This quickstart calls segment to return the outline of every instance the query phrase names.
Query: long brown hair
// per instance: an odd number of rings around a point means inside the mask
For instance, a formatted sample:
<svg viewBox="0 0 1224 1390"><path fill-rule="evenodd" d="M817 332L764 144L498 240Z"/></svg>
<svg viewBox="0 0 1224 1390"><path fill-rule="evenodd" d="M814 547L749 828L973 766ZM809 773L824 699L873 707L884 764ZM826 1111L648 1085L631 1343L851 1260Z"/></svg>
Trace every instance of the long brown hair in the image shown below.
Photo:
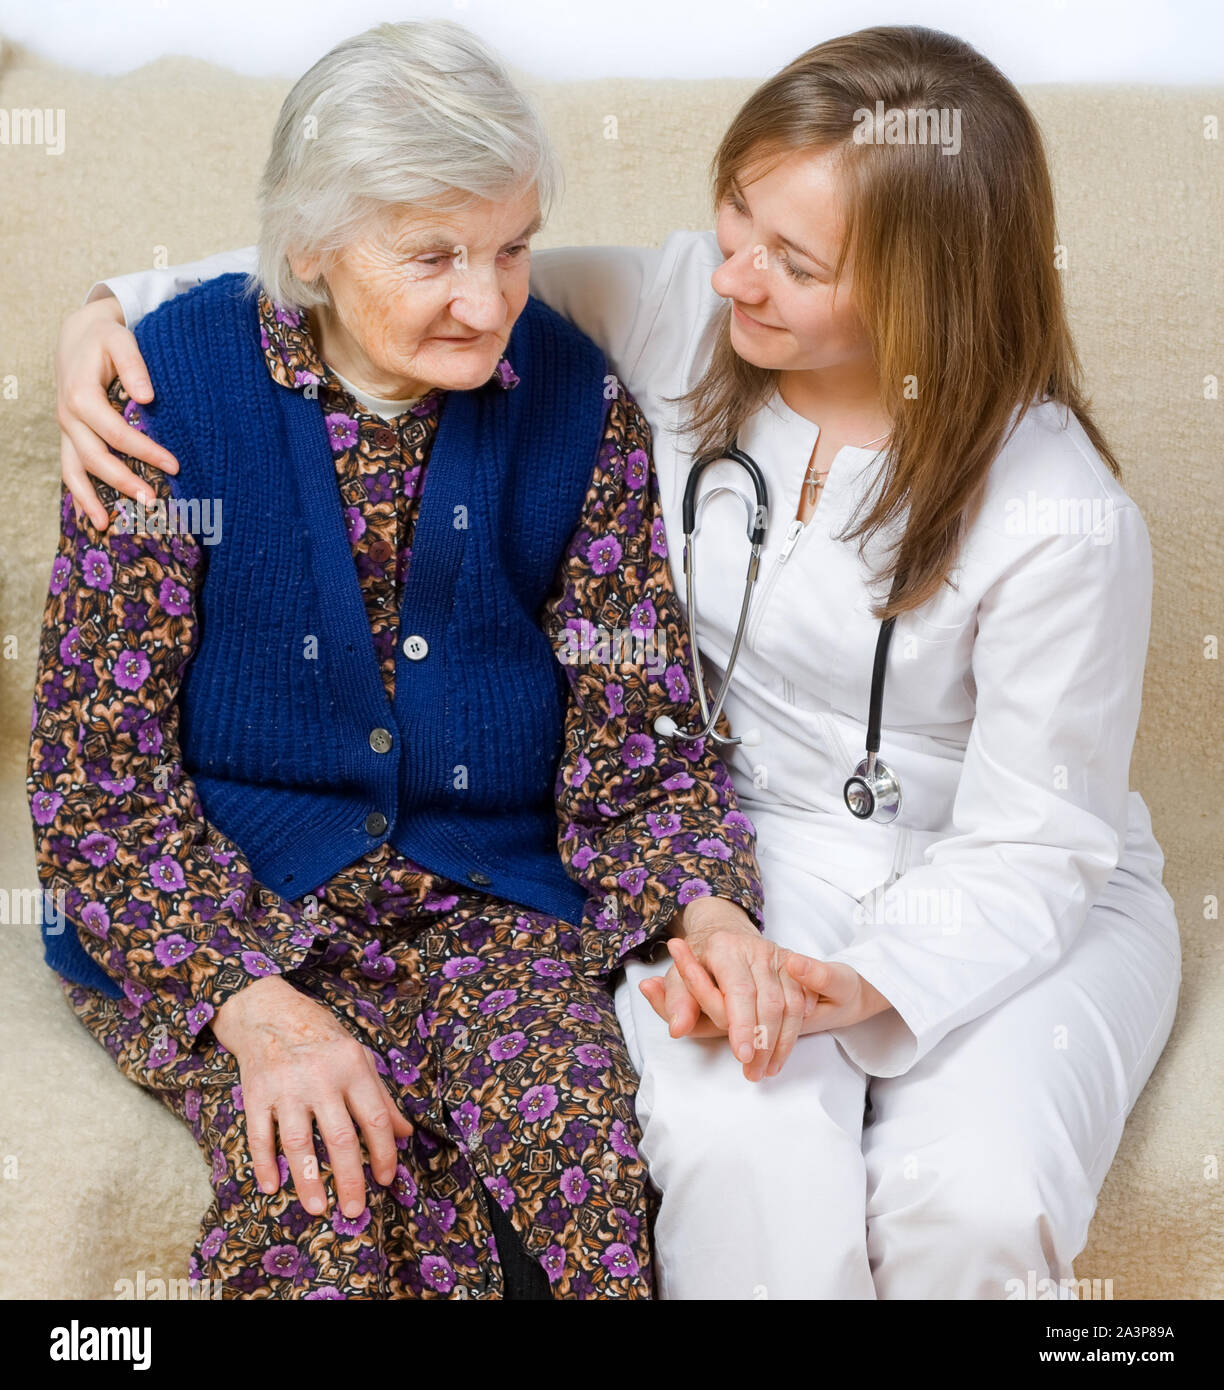
<svg viewBox="0 0 1224 1390"><path fill-rule="evenodd" d="M894 542L885 566L888 578L904 573L895 597L872 608L878 619L919 607L937 592L954 564L964 530L975 513L992 460L1032 403L1048 399L1069 407L1114 475L1121 468L1089 415L1055 261L1056 231L1051 181L1039 128L1015 86L981 54L959 38L915 25L866 29L813 46L757 89L739 110L716 151L711 168L715 208L734 182L795 151L833 151L838 159L845 204L845 236L833 274L839 281L850 258L857 311L869 338L892 433L875 488L838 540L859 540L859 555L876 532L905 515L904 543ZM698 454L724 447L776 389L778 373L743 361L730 344L730 303L722 308L712 360L698 384L672 401L685 407ZM854 138L864 110L874 113L884 110L959 111L961 149L949 157L934 143L868 143Z"/></svg>

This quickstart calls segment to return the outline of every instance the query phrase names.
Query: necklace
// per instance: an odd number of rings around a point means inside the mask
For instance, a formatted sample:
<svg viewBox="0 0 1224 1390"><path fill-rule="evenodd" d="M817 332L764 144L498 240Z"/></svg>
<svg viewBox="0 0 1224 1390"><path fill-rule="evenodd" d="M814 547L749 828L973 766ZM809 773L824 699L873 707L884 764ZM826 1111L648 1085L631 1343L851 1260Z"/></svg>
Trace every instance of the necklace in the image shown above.
<svg viewBox="0 0 1224 1390"><path fill-rule="evenodd" d="M815 447L813 453L813 460L805 477L804 484L809 490L809 504L813 505L817 502L818 491L826 482L829 469L827 468L819 474L815 467L814 459ZM888 437L888 431L886 433L862 445L853 447L866 448Z"/></svg>

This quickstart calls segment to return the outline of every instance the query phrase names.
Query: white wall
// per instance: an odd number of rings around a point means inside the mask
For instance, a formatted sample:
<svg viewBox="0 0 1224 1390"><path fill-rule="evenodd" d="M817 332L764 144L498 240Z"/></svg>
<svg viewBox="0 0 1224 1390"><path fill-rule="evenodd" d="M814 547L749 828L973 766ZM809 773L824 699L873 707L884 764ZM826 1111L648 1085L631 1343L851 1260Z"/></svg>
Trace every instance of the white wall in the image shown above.
<svg viewBox="0 0 1224 1390"><path fill-rule="evenodd" d="M186 54L251 73L296 76L336 41L381 20L449 16L477 32L516 67L543 75L583 78L614 74L659 77L764 76L821 39L876 23L919 23L957 33L977 46L1017 82L1062 81L1217 82L1224 78L1224 4L1219 0L912 0L908 4L848 0L446 0L400 4L383 0L0 0L0 34L60 63L110 73L127 71L165 54Z"/></svg>

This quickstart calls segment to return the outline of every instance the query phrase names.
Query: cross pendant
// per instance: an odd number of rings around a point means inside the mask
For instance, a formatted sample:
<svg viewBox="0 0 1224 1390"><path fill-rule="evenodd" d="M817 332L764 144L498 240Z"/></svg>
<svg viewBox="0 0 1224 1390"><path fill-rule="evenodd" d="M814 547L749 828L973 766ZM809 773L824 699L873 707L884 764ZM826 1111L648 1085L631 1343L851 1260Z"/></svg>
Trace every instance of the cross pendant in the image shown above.
<svg viewBox="0 0 1224 1390"><path fill-rule="evenodd" d="M818 489L824 485L825 478L816 476L814 468L809 471L805 481L806 485L809 490L809 503L813 504L817 501Z"/></svg>

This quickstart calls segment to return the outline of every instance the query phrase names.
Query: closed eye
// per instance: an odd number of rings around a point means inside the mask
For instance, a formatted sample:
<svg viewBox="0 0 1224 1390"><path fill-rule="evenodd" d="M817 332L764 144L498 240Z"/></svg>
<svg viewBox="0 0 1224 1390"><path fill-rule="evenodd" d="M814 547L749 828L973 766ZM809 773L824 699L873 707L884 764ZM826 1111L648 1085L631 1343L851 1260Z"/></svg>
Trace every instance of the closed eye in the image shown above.
<svg viewBox="0 0 1224 1390"><path fill-rule="evenodd" d="M804 284L814 282L818 277L799 268L786 255L778 255L785 272L793 281ZM748 215L746 207L734 193L728 192L726 196L726 200L737 215L744 216Z"/></svg>

